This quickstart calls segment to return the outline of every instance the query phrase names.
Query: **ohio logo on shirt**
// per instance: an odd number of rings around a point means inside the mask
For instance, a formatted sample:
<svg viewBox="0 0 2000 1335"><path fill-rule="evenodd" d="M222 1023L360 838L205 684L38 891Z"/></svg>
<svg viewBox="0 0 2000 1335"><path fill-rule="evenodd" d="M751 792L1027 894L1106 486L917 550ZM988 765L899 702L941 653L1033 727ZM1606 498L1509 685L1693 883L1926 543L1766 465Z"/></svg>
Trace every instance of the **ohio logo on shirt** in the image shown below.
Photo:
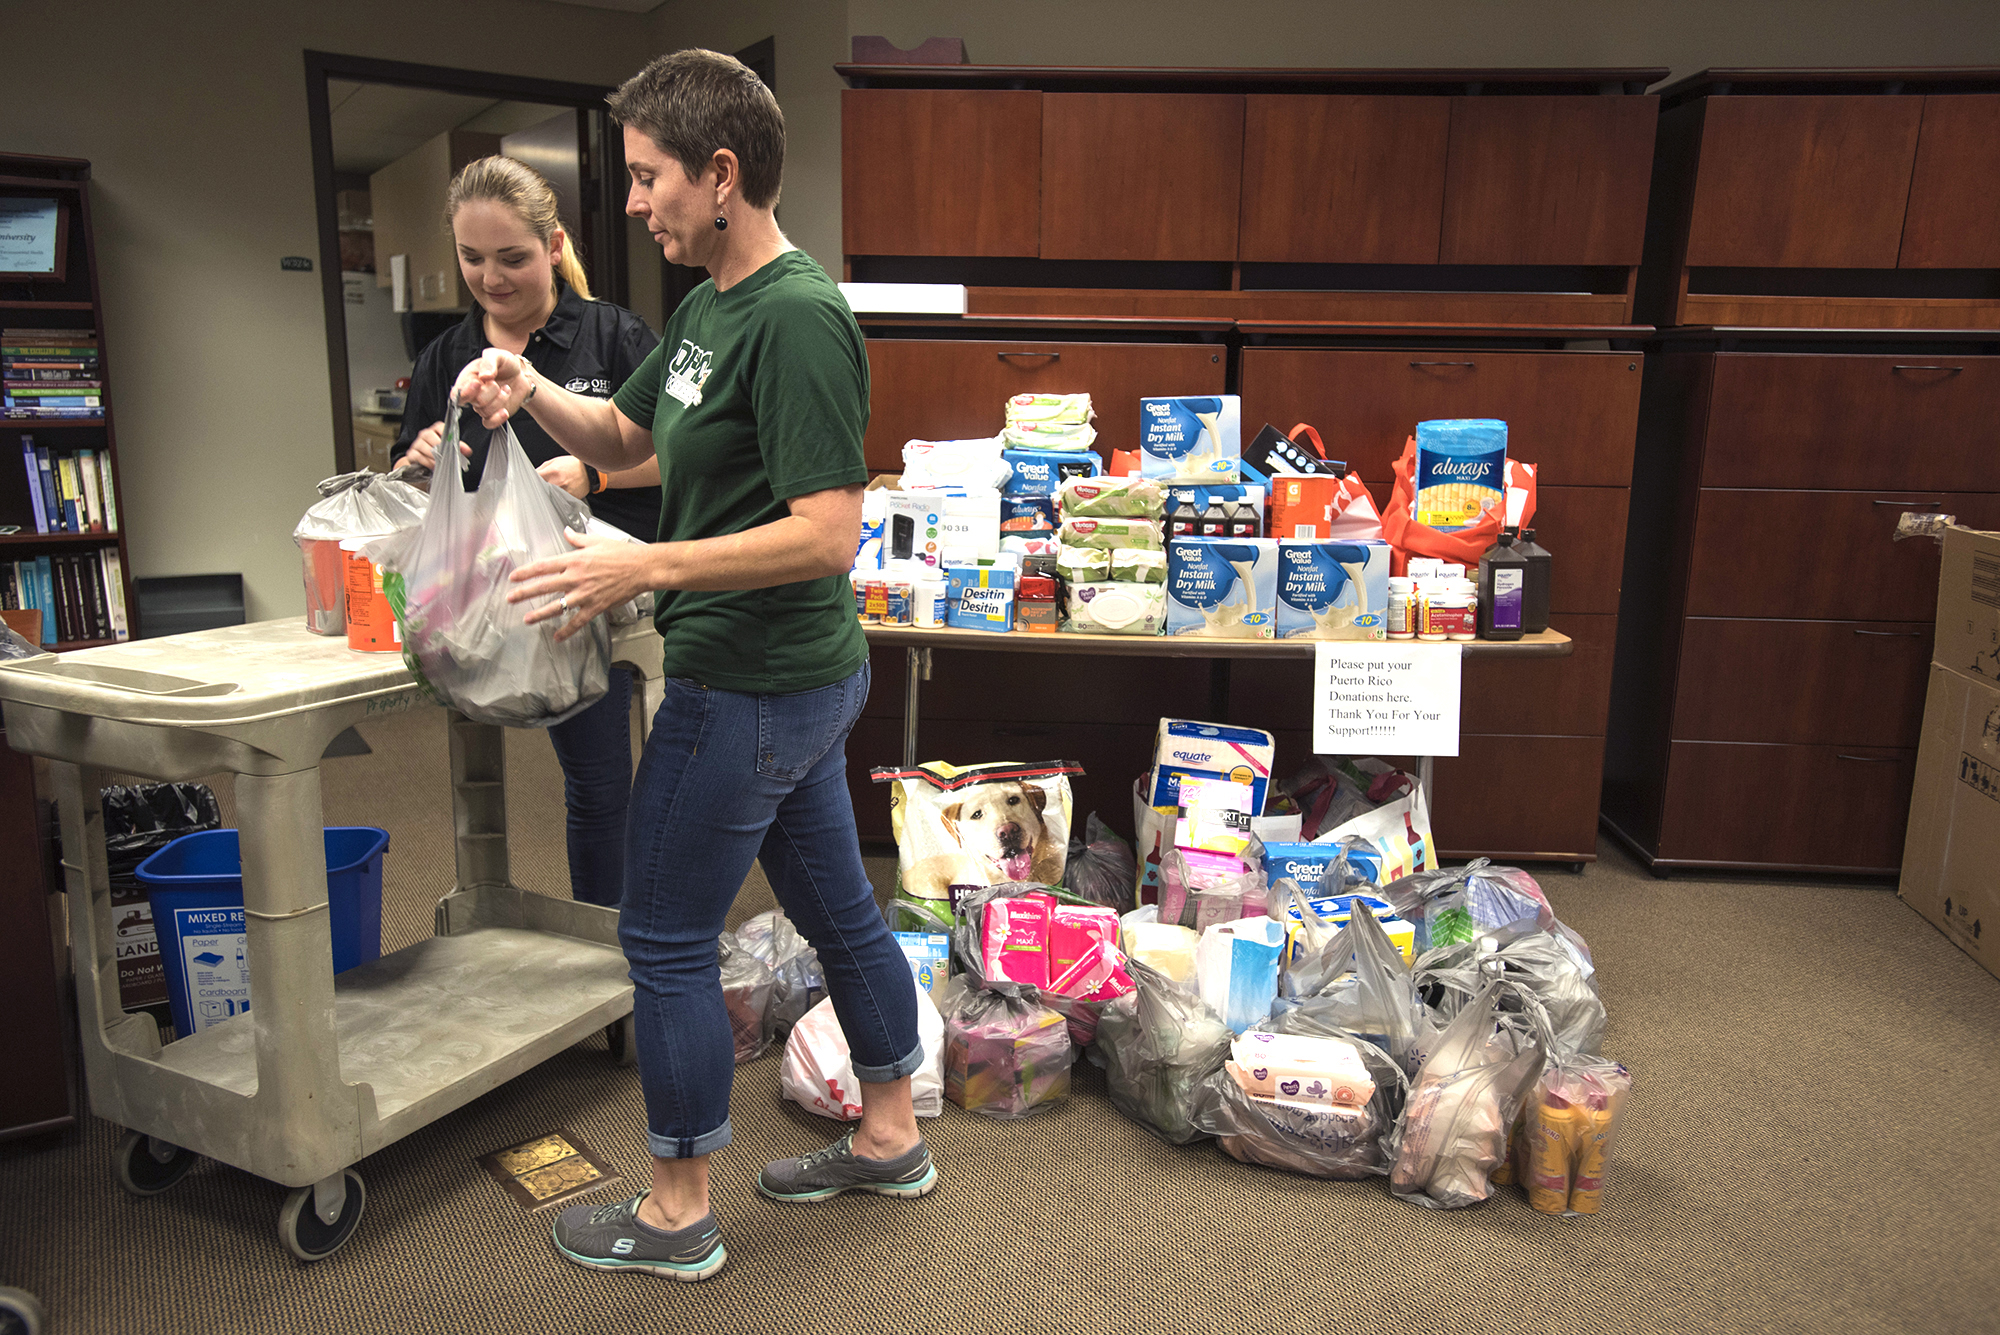
<svg viewBox="0 0 2000 1335"><path fill-rule="evenodd" d="M702 402L701 388L710 374L712 353L684 339L670 363L664 391L688 408Z"/></svg>

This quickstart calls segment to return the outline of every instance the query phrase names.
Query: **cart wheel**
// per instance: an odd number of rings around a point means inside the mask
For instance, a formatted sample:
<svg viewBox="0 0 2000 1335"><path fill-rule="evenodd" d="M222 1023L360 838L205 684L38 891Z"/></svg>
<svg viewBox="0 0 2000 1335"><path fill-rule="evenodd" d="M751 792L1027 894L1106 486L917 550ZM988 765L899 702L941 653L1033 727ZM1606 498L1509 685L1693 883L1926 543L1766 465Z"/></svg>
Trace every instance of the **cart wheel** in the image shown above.
<svg viewBox="0 0 2000 1335"><path fill-rule="evenodd" d="M1585 873L1588 863L1579 861L1569 864L1570 875L1581 876Z"/></svg>
<svg viewBox="0 0 2000 1335"><path fill-rule="evenodd" d="M348 1241L357 1227L365 1208L365 1189L360 1174L349 1168L345 1173L346 1197L339 1215L331 1224L323 1222L314 1208L315 1187L308 1186L295 1189L288 1196L279 1216L279 1234L287 1249L301 1261L312 1262L330 1256Z"/></svg>
<svg viewBox="0 0 2000 1335"><path fill-rule="evenodd" d="M21 1289L0 1287L0 1335L41 1335L45 1318L42 1307L32 1295Z"/></svg>
<svg viewBox="0 0 2000 1335"><path fill-rule="evenodd" d="M635 1067L637 1063L636 1036L634 1032L634 1017L628 1014L607 1027L606 1033L607 1043L613 1063L621 1067Z"/></svg>
<svg viewBox="0 0 2000 1335"><path fill-rule="evenodd" d="M138 1131L127 1130L121 1138L115 1152L114 1169L119 1185L132 1194L143 1197L161 1193L176 1184L194 1165L198 1156L191 1152L158 1140Z"/></svg>

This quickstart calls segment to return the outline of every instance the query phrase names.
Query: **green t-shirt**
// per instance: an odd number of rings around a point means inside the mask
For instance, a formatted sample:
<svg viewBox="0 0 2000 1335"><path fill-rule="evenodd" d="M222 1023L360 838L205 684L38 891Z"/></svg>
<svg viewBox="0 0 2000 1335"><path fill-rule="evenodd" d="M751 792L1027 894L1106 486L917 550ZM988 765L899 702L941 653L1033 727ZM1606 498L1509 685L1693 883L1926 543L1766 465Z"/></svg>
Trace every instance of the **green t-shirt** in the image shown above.
<svg viewBox="0 0 2000 1335"><path fill-rule="evenodd" d="M635 424L651 423L663 486L659 541L682 541L738 533L788 516L789 498L868 481L862 443L869 412L869 370L861 331L837 288L809 255L788 250L724 293L707 281L688 295L668 323L660 343L613 397L617 408ZM671 591L656 595L666 674L741 693L790 693L819 688L852 675L868 657L845 574L765 588L729 591Z"/></svg>

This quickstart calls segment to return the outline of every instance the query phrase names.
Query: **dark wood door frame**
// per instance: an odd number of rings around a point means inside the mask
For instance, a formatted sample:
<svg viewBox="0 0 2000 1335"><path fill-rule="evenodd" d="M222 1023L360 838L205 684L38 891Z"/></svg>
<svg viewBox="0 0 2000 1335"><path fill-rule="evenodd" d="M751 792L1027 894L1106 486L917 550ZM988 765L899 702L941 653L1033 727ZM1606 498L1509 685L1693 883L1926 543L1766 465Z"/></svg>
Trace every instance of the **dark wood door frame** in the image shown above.
<svg viewBox="0 0 2000 1335"><path fill-rule="evenodd" d="M351 395L346 345L328 79L341 79L576 107L584 114L586 137L591 149L583 180L584 197L594 206L596 220L587 239L596 294L620 305L629 304L625 217L625 177L621 137L603 105L611 87L384 60L308 50L304 55L326 336L336 472L350 472L354 466Z"/></svg>

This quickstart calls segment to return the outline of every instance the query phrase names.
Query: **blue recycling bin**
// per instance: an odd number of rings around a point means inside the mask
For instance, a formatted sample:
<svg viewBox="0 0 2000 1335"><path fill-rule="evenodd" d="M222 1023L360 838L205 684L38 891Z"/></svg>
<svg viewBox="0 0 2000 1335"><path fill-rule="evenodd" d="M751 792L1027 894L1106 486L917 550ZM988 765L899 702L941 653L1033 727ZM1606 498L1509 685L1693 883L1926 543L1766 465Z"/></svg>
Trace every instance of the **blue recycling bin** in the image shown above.
<svg viewBox="0 0 2000 1335"><path fill-rule="evenodd" d="M226 829L192 833L175 840L140 863L134 872L150 900L176 1033L183 1037L249 1011L250 1000L238 830ZM383 862L390 836L378 827L333 827L324 829L333 967L336 974L379 957Z"/></svg>

